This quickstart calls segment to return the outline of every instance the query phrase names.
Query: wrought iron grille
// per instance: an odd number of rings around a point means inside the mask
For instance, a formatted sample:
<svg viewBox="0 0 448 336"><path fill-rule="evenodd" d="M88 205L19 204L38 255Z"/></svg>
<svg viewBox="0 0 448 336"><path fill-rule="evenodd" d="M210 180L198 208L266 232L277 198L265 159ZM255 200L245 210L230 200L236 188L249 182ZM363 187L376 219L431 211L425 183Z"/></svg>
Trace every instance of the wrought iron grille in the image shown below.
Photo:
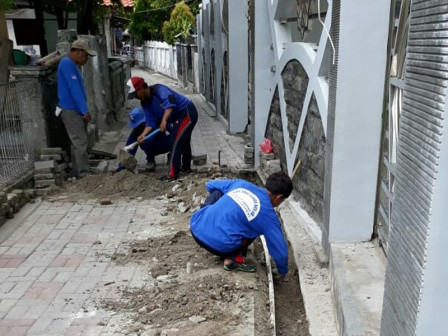
<svg viewBox="0 0 448 336"><path fill-rule="evenodd" d="M31 131L31 121L23 110L23 100L27 99L20 87L20 81L14 81L0 85L0 189L4 188L31 168L34 162L34 154L30 135Z"/></svg>

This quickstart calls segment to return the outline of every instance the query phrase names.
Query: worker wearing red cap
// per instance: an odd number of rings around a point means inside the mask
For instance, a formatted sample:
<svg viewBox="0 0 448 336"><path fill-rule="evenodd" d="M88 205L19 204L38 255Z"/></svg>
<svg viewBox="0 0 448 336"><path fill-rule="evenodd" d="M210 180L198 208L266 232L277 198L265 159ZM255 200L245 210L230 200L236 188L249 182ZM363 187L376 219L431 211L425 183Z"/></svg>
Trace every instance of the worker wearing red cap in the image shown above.
<svg viewBox="0 0 448 336"><path fill-rule="evenodd" d="M171 153L168 174L161 178L162 181L172 181L178 179L180 171L187 172L191 172L191 135L198 118L197 110L191 100L168 87L162 84L157 84L150 86L140 77L133 77L126 83L129 89L128 94L128 99L138 98L145 113L146 125L142 133L137 139L140 145L144 142L145 136L155 129L160 128L160 132L165 132L169 123L174 127L170 131L170 139Z"/></svg>

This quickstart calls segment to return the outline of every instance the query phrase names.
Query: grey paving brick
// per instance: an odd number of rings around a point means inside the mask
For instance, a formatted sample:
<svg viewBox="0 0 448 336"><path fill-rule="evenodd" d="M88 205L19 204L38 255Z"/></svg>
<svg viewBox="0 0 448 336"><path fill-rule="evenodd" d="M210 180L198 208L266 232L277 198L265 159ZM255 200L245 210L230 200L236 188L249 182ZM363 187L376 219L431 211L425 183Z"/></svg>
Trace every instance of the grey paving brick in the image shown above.
<svg viewBox="0 0 448 336"><path fill-rule="evenodd" d="M37 251L33 253L32 253L23 264L25 266L31 266L35 267L40 266L48 266L54 259L57 255L59 253L55 252L51 252Z"/></svg>
<svg viewBox="0 0 448 336"><path fill-rule="evenodd" d="M54 278L52 281L59 282L64 282L68 281L74 272L75 271L62 271L64 272L59 272Z"/></svg>
<svg viewBox="0 0 448 336"><path fill-rule="evenodd" d="M69 279L71 275L75 272L76 268L77 267L48 267L42 274L39 278L38 280L42 282L64 282L67 280L57 280L58 278L61 279Z"/></svg>
<svg viewBox="0 0 448 336"><path fill-rule="evenodd" d="M3 319L5 315L9 312L9 310L13 308L19 300L17 299L4 299L0 300L0 319Z"/></svg>
<svg viewBox="0 0 448 336"><path fill-rule="evenodd" d="M46 161L36 161L34 164L34 168L36 172L42 173L51 172L55 170L56 166L56 162L53 160L48 160Z"/></svg>
<svg viewBox="0 0 448 336"><path fill-rule="evenodd" d="M32 267L29 273L28 274L29 276L38 277L44 272L46 268L42 266L38 266L36 267Z"/></svg>
<svg viewBox="0 0 448 336"><path fill-rule="evenodd" d="M32 281L15 282L11 282L5 281L0 287L0 298L3 299L9 298L16 299L20 299L25 293L32 284L34 282ZM7 287L3 287L4 284Z"/></svg>
<svg viewBox="0 0 448 336"><path fill-rule="evenodd" d="M39 318L31 327L28 331L27 335L29 336L46 335L45 331L51 323L52 322L52 318L44 315Z"/></svg>
<svg viewBox="0 0 448 336"><path fill-rule="evenodd" d="M44 304L42 305L32 306L23 314L23 318L28 319L39 319L45 312L47 308L48 304Z"/></svg>
<svg viewBox="0 0 448 336"><path fill-rule="evenodd" d="M17 305L9 309L8 313L6 314L4 318L7 319L15 319L19 320L24 318L25 313L27 312L29 308L28 307L18 306Z"/></svg>

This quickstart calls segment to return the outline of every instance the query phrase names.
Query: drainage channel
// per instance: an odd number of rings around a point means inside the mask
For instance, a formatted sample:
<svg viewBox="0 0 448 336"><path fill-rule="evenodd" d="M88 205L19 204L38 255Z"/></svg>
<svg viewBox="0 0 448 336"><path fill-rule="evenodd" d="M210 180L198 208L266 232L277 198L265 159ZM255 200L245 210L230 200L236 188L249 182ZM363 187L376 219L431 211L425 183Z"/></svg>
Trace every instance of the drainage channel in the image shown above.
<svg viewBox="0 0 448 336"><path fill-rule="evenodd" d="M289 273L281 280L275 280L272 274L273 265L268 250L264 236L261 236L261 241L263 248L265 259L267 276L269 283L269 301L270 321L272 329L272 335L293 336L310 336L305 311L303 298L300 287L298 271L293 259L291 247L289 245Z"/></svg>

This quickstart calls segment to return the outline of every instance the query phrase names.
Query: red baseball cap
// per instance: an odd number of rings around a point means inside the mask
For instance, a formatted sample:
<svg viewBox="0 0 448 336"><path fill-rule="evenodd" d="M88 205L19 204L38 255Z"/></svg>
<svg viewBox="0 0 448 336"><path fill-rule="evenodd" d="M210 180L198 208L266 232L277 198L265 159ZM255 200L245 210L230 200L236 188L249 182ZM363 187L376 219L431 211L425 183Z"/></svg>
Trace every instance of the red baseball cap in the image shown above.
<svg viewBox="0 0 448 336"><path fill-rule="evenodd" d="M128 99L132 99L135 98L136 91L143 87L145 82L143 78L139 77L131 77L133 78L129 79L126 85L129 87L128 95Z"/></svg>

